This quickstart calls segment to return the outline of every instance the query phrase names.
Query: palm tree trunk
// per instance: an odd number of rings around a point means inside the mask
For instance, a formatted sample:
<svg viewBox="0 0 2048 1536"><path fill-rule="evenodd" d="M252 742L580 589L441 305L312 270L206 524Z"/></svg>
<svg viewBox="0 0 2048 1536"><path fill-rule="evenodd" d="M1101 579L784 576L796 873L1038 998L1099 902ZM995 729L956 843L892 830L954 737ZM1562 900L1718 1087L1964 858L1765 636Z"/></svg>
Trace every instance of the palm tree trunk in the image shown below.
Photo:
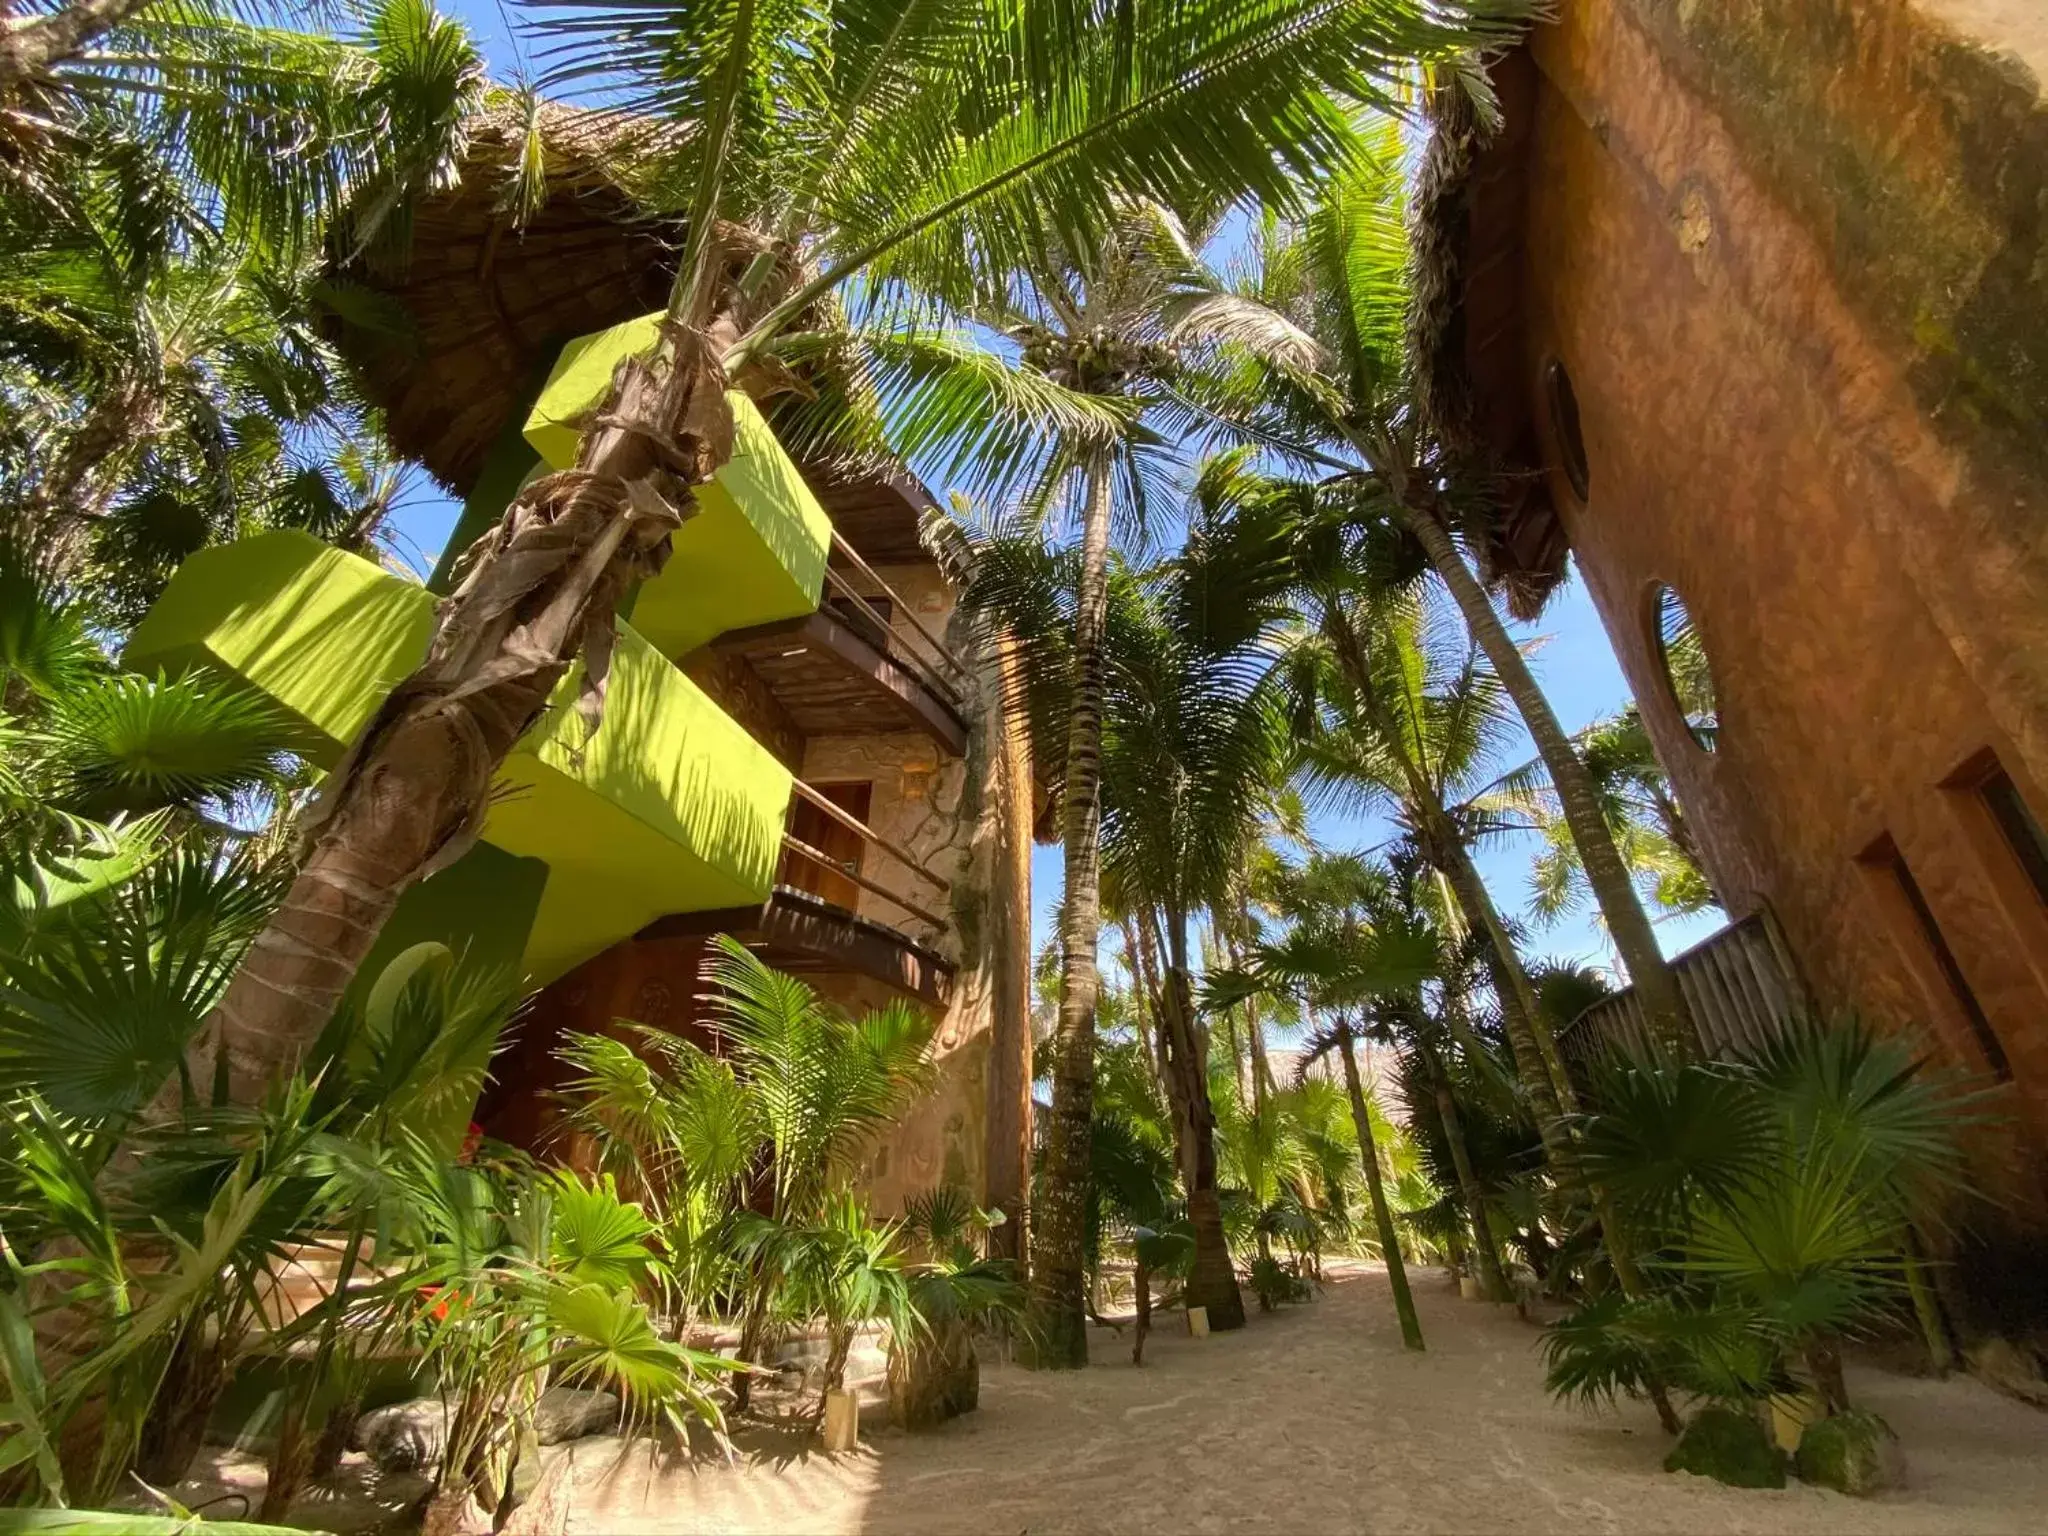
<svg viewBox="0 0 2048 1536"><path fill-rule="evenodd" d="M1240 1005L1239 1013L1243 1021L1250 1058L1252 1095L1254 1107L1260 1107L1276 1089L1255 998L1248 998ZM1231 967L1241 970L1244 964L1242 949L1227 928L1219 928L1220 936Z"/></svg>
<svg viewBox="0 0 2048 1536"><path fill-rule="evenodd" d="M1503 1021L1516 1066L1538 1110L1556 1123L1577 1110L1576 1092L1542 1013L1533 985L1511 937L1469 853L1462 836L1439 801L1424 807L1432 859L1441 858L1464 919L1488 937L1489 967L1502 1004Z"/></svg>
<svg viewBox="0 0 2048 1536"><path fill-rule="evenodd" d="M15 102L25 88L51 68L80 56L92 42L149 4L151 0L74 0L49 13L16 20L0 27L0 103Z"/></svg>
<svg viewBox="0 0 2048 1536"><path fill-rule="evenodd" d="M1385 1191L1371 1121L1356 1061L1349 1024L1340 1017L1338 1027L1340 1048L1352 1114L1375 1220L1405 1347L1421 1352L1425 1345Z"/></svg>
<svg viewBox="0 0 2048 1536"><path fill-rule="evenodd" d="M1263 1094L1255 1075L1251 1072L1249 1060L1240 1037L1234 1010L1226 1010L1222 1018L1222 1042L1229 1059L1240 1102L1248 1102L1256 1106L1263 1102Z"/></svg>
<svg viewBox="0 0 2048 1536"><path fill-rule="evenodd" d="M1368 713L1368 722L1397 762L1406 790L1406 803L1426 841L1430 856L1444 871L1467 924L1487 936L1489 961L1517 1071L1528 1091L1548 1158L1561 1180L1575 1183L1576 1160L1563 1124L1565 1114L1576 1107L1575 1096L1561 1058L1540 1013L1534 989L1506 927L1466 849L1464 839L1433 784L1414 759L1374 680L1356 631L1340 604L1326 604L1324 629L1355 692Z"/></svg>
<svg viewBox="0 0 2048 1536"><path fill-rule="evenodd" d="M1502 1270L1483 1195L1475 1173L1452 1091L1435 1051L1428 1051L1436 1105L1452 1157L1453 1165L1472 1220L1482 1281L1492 1302L1507 1302L1512 1295Z"/></svg>
<svg viewBox="0 0 2048 1536"><path fill-rule="evenodd" d="M1135 1316L1132 1362L1133 1366L1142 1366L1144 1346L1151 1322L1151 1273L1140 1250L1134 1253L1134 1294Z"/></svg>
<svg viewBox="0 0 2048 1536"><path fill-rule="evenodd" d="M1150 911L1141 912L1134 925L1138 947L1138 965L1147 1007L1146 1018L1151 1031L1146 1058L1153 1071L1152 1081L1162 1096L1166 1093L1165 1060L1167 1050L1166 1023L1157 944Z"/></svg>
<svg viewBox="0 0 2048 1536"><path fill-rule="evenodd" d="M1391 474L1408 523L1450 591L1467 625L1517 707L1550 776L1590 886L1658 1042L1681 1059L1695 1051L1689 1013L1608 826L1592 778L1485 590L1474 576L1434 507L1416 504L1403 474Z"/></svg>
<svg viewBox="0 0 2048 1536"><path fill-rule="evenodd" d="M1019 1357L1043 1368L1078 1368L1087 1365L1084 1246L1091 1149L1100 912L1099 858L1101 725L1103 704L1102 642L1106 621L1111 476L1108 458L1098 455L1088 466L1080 577L1074 637L1072 693L1063 793L1065 868L1061 929L1063 966L1053 1058L1052 1106L1046 1133L1040 1199L1034 1217L1031 1273L1033 1342Z"/></svg>
<svg viewBox="0 0 2048 1536"><path fill-rule="evenodd" d="M1157 1010L1146 967L1139 951L1136 928L1126 915L1119 923L1125 954L1133 974L1139 1003L1135 1033L1150 1080L1160 1082L1159 1067L1153 1043L1154 1022Z"/></svg>
<svg viewBox="0 0 2048 1536"><path fill-rule="evenodd" d="M334 772L302 828L311 841L294 884L187 1054L189 1084L205 1085L224 1057L231 1101L254 1104L274 1079L295 1069L320 1032L404 891L472 847L481 828L493 777L580 653L607 656L616 607L633 582L659 568L691 493L730 456L732 425L721 370L702 336L686 336L666 378L637 360L621 365L604 425L586 433L575 469L540 479L515 501L461 588L446 601L426 662L390 695Z"/></svg>
<svg viewBox="0 0 2048 1536"><path fill-rule="evenodd" d="M1187 967L1186 914L1169 915L1165 1003L1171 1050L1166 1069L1180 1140L1195 1253L1185 1291L1187 1305L1206 1307L1211 1330L1220 1331L1244 1327L1245 1313L1222 1222L1214 1139L1215 1121L1208 1088L1206 1054L1197 1028Z"/></svg>
<svg viewBox="0 0 2048 1536"><path fill-rule="evenodd" d="M753 0L738 0L727 40L727 56L700 132L699 174L683 251L654 356L622 361L569 470L540 478L516 497L456 591L442 603L426 660L389 695L327 780L319 802L300 824L309 844L293 886L190 1047L179 1077L149 1109L153 1118L169 1111L168 1099L222 1070L233 1103L255 1103L273 1079L297 1068L405 891L466 851L480 835L493 777L579 655L586 659L581 711L595 724L621 601L640 579L661 569L674 531L694 507L694 491L731 459L735 429L725 368L750 314L774 295L739 300L723 274L767 253L763 243L715 218L753 26ZM83 0L116 11L122 0Z"/></svg>
<svg viewBox="0 0 2048 1536"><path fill-rule="evenodd" d="M1830 1335L1815 1333L1808 1336L1801 1347L1804 1362L1823 1401L1827 1414L1832 1416L1847 1412L1850 1408L1839 1345Z"/></svg>

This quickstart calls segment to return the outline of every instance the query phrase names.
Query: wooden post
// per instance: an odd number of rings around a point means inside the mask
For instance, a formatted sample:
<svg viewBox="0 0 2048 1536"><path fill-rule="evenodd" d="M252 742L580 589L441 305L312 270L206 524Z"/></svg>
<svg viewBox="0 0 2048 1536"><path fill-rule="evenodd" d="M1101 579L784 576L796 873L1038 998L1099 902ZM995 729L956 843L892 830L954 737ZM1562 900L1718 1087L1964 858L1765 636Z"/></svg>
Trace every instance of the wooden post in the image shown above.
<svg viewBox="0 0 2048 1536"><path fill-rule="evenodd" d="M846 1453L858 1449L859 1400L853 1393L842 1389L830 1389L825 1394L822 1427L823 1449L829 1453Z"/></svg>

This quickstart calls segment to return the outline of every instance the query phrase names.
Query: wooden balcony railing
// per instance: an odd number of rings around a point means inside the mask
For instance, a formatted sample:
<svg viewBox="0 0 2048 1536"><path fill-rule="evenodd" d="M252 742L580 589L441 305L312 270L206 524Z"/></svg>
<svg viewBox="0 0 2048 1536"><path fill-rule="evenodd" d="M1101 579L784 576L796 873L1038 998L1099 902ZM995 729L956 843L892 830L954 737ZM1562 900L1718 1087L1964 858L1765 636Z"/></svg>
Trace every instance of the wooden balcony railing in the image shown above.
<svg viewBox="0 0 2048 1536"><path fill-rule="evenodd" d="M931 869L906 848L879 833L842 806L799 779L793 785L796 796L868 846L877 849L942 893L950 893L950 882ZM911 900L905 892L859 871L856 861L843 860L786 831L783 841L785 849L807 862L881 898L943 933L949 926L948 920Z"/></svg>
<svg viewBox="0 0 2048 1536"><path fill-rule="evenodd" d="M804 617L730 631L713 643L720 652L743 661L776 699L794 729L803 735L862 734L885 728L877 719L893 718L895 727L922 730L949 756L964 756L968 739L965 692L970 670L878 573L835 532L834 555L868 589L863 591L844 571L826 566L827 601Z"/></svg>
<svg viewBox="0 0 2048 1536"><path fill-rule="evenodd" d="M875 830L845 805L799 779L793 786L798 803L821 816L803 827L806 836L785 832L783 874L762 905L674 914L646 926L637 937L653 941L727 934L739 940L776 968L799 974L855 973L870 976L933 1007L945 1007L951 992L955 964L931 945L952 926L947 917L917 902L909 876L946 896L952 884L905 847ZM907 931L900 921L881 921L855 911L858 890L874 894L927 927L928 932ZM881 878L860 868L859 849L874 849L900 868ZM835 844L836 852L809 839Z"/></svg>
<svg viewBox="0 0 2048 1536"><path fill-rule="evenodd" d="M895 612L902 613L924 644L929 658L919 658L920 665L929 668L934 661L940 669L963 681L969 676L968 669L942 640L835 529L832 534L832 550L878 590L876 594L861 594L828 566L826 576L834 590L868 608L888 629L888 616L879 612L869 600L871 595L878 595L889 600ZM957 690L950 681L937 679L956 707L961 702Z"/></svg>
<svg viewBox="0 0 2048 1536"><path fill-rule="evenodd" d="M1767 913L1760 911L1737 921L1673 959L1670 966L1690 1013L1700 1053L1714 1059L1740 1058L1769 1043L1800 1010L1802 1001L1792 967ZM1581 1068L1603 1052L1617 1048L1633 1055L1646 1055L1649 1037L1645 1015L1633 988L1625 989L1591 1006L1560 1033L1558 1046L1570 1064Z"/></svg>

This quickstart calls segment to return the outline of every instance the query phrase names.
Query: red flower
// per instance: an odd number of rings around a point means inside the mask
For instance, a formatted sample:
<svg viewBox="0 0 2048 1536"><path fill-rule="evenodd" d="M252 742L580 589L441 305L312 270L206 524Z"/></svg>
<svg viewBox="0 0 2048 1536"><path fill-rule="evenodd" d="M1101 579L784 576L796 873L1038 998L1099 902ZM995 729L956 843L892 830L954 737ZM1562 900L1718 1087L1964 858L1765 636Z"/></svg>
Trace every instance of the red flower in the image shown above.
<svg viewBox="0 0 2048 1536"><path fill-rule="evenodd" d="M468 1126L458 1154L458 1163L467 1164L472 1161L485 1135L483 1127L473 1120Z"/></svg>
<svg viewBox="0 0 2048 1536"><path fill-rule="evenodd" d="M419 1292L424 1301L429 1301L433 1304L426 1308L426 1315L436 1322L446 1321L452 1306L459 1310L469 1299L460 1291L449 1291L437 1284L419 1287Z"/></svg>

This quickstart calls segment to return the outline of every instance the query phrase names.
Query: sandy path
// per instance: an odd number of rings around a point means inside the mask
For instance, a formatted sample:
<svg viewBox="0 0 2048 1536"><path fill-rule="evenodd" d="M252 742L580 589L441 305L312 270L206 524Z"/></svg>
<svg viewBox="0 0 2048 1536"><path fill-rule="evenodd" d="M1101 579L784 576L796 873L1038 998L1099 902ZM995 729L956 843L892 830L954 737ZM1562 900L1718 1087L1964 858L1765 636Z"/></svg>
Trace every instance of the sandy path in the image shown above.
<svg viewBox="0 0 2048 1536"><path fill-rule="evenodd" d="M760 1455L743 1469L653 1470L641 1454L620 1465L599 1441L580 1445L572 1532L1206 1532L1211 1531L1903 1533L2048 1533L2048 1417L1964 1379L1938 1382L1852 1371L1851 1392L1900 1432L1909 1462L1909 1488L1876 1501L1855 1501L1795 1483L1782 1492L1741 1491L1659 1469L1666 1442L1645 1407L1597 1417L1555 1407L1542 1394L1534 1330L1503 1310L1458 1301L1438 1272L1419 1276L1427 1355L1401 1351L1383 1274L1357 1269L1332 1283L1319 1301L1255 1319L1245 1331L1198 1341L1169 1330L1153 1335L1144 1370L1130 1368L1126 1346L1105 1330L1091 1340L1095 1363L1083 1374L1037 1375L1001 1365L985 1371L981 1411L924 1436L880 1430L852 1457Z"/></svg>

